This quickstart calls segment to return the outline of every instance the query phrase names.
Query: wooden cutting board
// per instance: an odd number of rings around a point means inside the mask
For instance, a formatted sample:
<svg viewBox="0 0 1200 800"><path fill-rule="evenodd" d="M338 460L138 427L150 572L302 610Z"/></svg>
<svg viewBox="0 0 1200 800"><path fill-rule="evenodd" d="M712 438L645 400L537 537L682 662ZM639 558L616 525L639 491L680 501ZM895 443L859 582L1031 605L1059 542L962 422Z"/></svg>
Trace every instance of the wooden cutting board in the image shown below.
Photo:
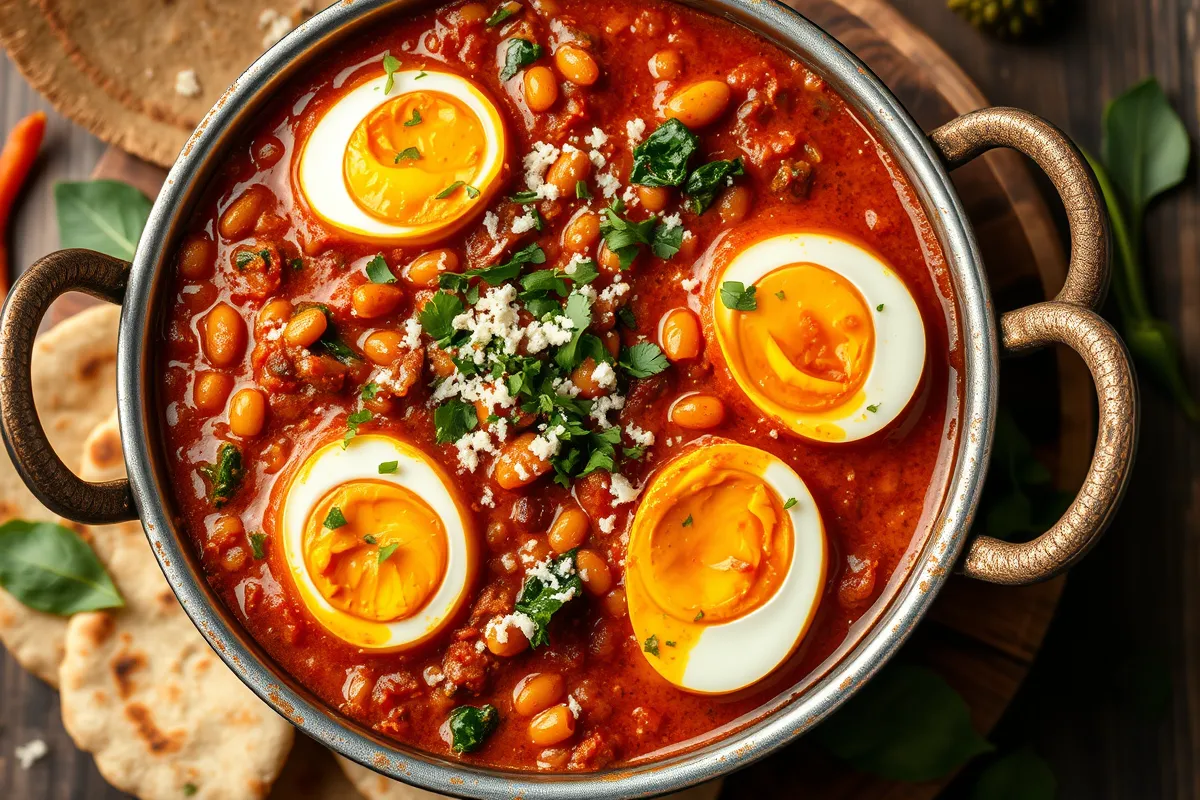
<svg viewBox="0 0 1200 800"><path fill-rule="evenodd" d="M1053 615L1063 586L1062 579L1027 588L993 587L953 577L902 656L935 669L968 700L977 730L987 733L994 727L1029 671ZM953 177L976 229L998 311L1038 301L1056 293L1065 276L1065 257L1058 230L1020 155L1000 150L955 172ZM855 52L889 85L926 130L965 112L988 104L979 91L944 52L882 0L788 0ZM1044 422L1029 432L1042 459L1052 466L1061 487L1074 490L1080 483L1090 457L1095 420L1090 379L1080 360L1049 352L1003 365L1000 390L1021 415ZM727 800L758 800L763 796L801 796L833 800L924 800L935 796L945 782L918 784L891 783L856 774L803 741L728 778L721 797ZM161 185L165 172L112 147L97 164L95 176L127 180L153 197ZM65 772L53 777L54 789L45 796L87 799L121 795L97 782ZM25 675L0 687L0 708L15 707L32 677ZM70 295L53 309L57 320L78 310L87 302ZM71 746L60 730L51 745L57 749ZM33 737L17 733L13 738L17 743Z"/></svg>

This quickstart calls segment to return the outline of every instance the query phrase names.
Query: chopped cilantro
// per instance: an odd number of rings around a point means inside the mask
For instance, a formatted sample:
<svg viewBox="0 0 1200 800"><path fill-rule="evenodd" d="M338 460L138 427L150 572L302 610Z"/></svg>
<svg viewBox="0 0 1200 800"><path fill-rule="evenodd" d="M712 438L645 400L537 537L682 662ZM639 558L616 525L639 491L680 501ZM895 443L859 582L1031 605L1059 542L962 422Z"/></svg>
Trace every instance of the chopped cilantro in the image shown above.
<svg viewBox="0 0 1200 800"><path fill-rule="evenodd" d="M634 149L634 161L630 176L630 183L650 186L678 186L684 183L687 172L687 162L699 146L699 138L677 119L670 119L663 123L641 144Z"/></svg>
<svg viewBox="0 0 1200 800"><path fill-rule="evenodd" d="M421 123L423 121L421 113L418 108L413 108L411 118L403 124L405 127L411 127Z"/></svg>
<svg viewBox="0 0 1200 800"><path fill-rule="evenodd" d="M399 543L393 543L380 547L378 554L378 563L383 564L386 560L392 556L399 546Z"/></svg>
<svg viewBox="0 0 1200 800"><path fill-rule="evenodd" d="M564 273L558 270L544 269L529 273L521 277L520 282L525 292L547 292L552 291L561 297L566 297L569 293L564 277Z"/></svg>
<svg viewBox="0 0 1200 800"><path fill-rule="evenodd" d="M658 257L665 260L674 256L681 247L684 231L681 225L668 226L661 223L655 228L651 245L653 253Z"/></svg>
<svg viewBox="0 0 1200 800"><path fill-rule="evenodd" d="M684 192L688 197L693 211L698 215L703 214L711 205L719 192L727 186L731 177L745 174L742 161L739 157L732 160L720 160L707 163L694 170L688 177L684 187Z"/></svg>
<svg viewBox="0 0 1200 800"><path fill-rule="evenodd" d="M377 545L377 540L375 536L371 534L368 534L363 537L363 541L368 544L373 545Z"/></svg>
<svg viewBox="0 0 1200 800"><path fill-rule="evenodd" d="M600 230L608 248L618 256L621 269L627 269L639 253L639 245L648 245L652 243L657 217L650 217L640 222L633 222L621 216L625 208L623 201L619 198L615 198L610 206L604 209L604 217L601 221Z"/></svg>
<svg viewBox="0 0 1200 800"><path fill-rule="evenodd" d="M509 261L492 267L478 268L467 271L464 275L468 277L477 277L484 282L494 286L515 279L520 273L526 264L543 264L546 260L545 253L537 243L533 243L513 254Z"/></svg>
<svg viewBox="0 0 1200 800"><path fill-rule="evenodd" d="M577 180L575 190L577 199L592 199L592 194L589 189L585 180Z"/></svg>
<svg viewBox="0 0 1200 800"><path fill-rule="evenodd" d="M649 638L645 640L643 647L644 651L656 657L660 655L659 644L656 634L652 634Z"/></svg>
<svg viewBox="0 0 1200 800"><path fill-rule="evenodd" d="M618 364L634 378L645 378L662 372L668 368L669 364L665 356L657 345L651 342L642 342L625 349Z"/></svg>
<svg viewBox="0 0 1200 800"><path fill-rule="evenodd" d="M389 474L397 472L398 466L398 460L394 460L380 463L378 467L378 474Z"/></svg>
<svg viewBox="0 0 1200 800"><path fill-rule="evenodd" d="M478 418L474 405L460 400L448 400L435 409L433 417L435 432L435 442L440 443L448 443L456 441L477 428Z"/></svg>
<svg viewBox="0 0 1200 800"><path fill-rule="evenodd" d="M586 285L592 283L599 275L598 265L594 259L586 259L574 263L574 272L565 275L577 285Z"/></svg>
<svg viewBox="0 0 1200 800"><path fill-rule="evenodd" d="M479 189L469 184L465 184L464 189L467 195L470 199L474 199L480 196L481 193Z"/></svg>
<svg viewBox="0 0 1200 800"><path fill-rule="evenodd" d="M290 260L290 267L295 271L299 271L303 269L304 263L302 258L298 257Z"/></svg>
<svg viewBox="0 0 1200 800"><path fill-rule="evenodd" d="M703 610L699 610L695 616L693 622L699 622L704 618L705 614Z"/></svg>
<svg viewBox="0 0 1200 800"><path fill-rule="evenodd" d="M266 534L260 532L252 533L248 537L252 552L253 557L257 560L261 560L265 558L265 543L267 538Z"/></svg>
<svg viewBox="0 0 1200 800"><path fill-rule="evenodd" d="M377 255L366 265L366 273L370 281L377 284L387 284L396 282L396 278L388 266L382 255Z"/></svg>
<svg viewBox="0 0 1200 800"><path fill-rule="evenodd" d="M789 497L782 506L784 510L790 509L796 505L798 501L793 497Z"/></svg>
<svg viewBox="0 0 1200 800"><path fill-rule="evenodd" d="M623 457L634 460L640 460L644 455L647 448L644 446L639 445L637 446L623 448Z"/></svg>
<svg viewBox="0 0 1200 800"><path fill-rule="evenodd" d="M448 724L451 735L452 750L457 753L471 752L479 747L483 741L499 724L499 714L494 706L487 704L481 707L465 706L456 707L450 714Z"/></svg>
<svg viewBox="0 0 1200 800"><path fill-rule="evenodd" d="M219 446L215 463L200 465L199 470L208 480L209 484L208 500L218 509L228 503L239 486L244 475L241 450L235 445L225 441Z"/></svg>
<svg viewBox="0 0 1200 800"><path fill-rule="evenodd" d="M543 49L541 45L521 38L513 38L509 40L505 58L505 65L500 74L500 80L507 81L513 77L524 67L537 61L543 54Z"/></svg>
<svg viewBox="0 0 1200 800"><path fill-rule="evenodd" d="M516 203L526 205L538 202L541 199L539 194L535 191L525 190L516 193L511 198L512 201Z"/></svg>
<svg viewBox="0 0 1200 800"><path fill-rule="evenodd" d="M780 301L785 300L785 292L782 290L779 291L775 293L775 295Z"/></svg>
<svg viewBox="0 0 1200 800"><path fill-rule="evenodd" d="M690 527L693 523L693 517L690 513L682 523L682 527Z"/></svg>
<svg viewBox="0 0 1200 800"><path fill-rule="evenodd" d="M465 181L457 180L448 186L435 196L435 199L445 199L449 197L460 188L466 186Z"/></svg>
<svg viewBox="0 0 1200 800"><path fill-rule="evenodd" d="M235 257L235 265L239 270L244 269L253 261L257 254L249 250L242 250L237 253Z"/></svg>
<svg viewBox="0 0 1200 800"><path fill-rule="evenodd" d="M530 642L532 648L536 648L549 642L548 627L552 617L565 603L583 594L582 581L576 568L576 550L572 549L551 562L547 568L554 581L549 583L534 575L527 575L524 584L515 604L516 611L526 615L534 622L535 630Z"/></svg>
<svg viewBox="0 0 1200 800"><path fill-rule="evenodd" d="M521 8L520 4L513 2L507 2L501 4L487 19L485 23L487 27L495 27L511 17L518 12Z"/></svg>
<svg viewBox="0 0 1200 800"><path fill-rule="evenodd" d="M339 506L332 506L329 511L323 523L324 528L331 530L335 530L347 524L347 520Z"/></svg>
<svg viewBox="0 0 1200 800"><path fill-rule="evenodd" d="M867 410L872 413L877 413L882 403L875 403L877 404L868 405Z"/></svg>
<svg viewBox="0 0 1200 800"><path fill-rule="evenodd" d="M358 435L358 427L363 423L370 421L373 415L367 408L348 414L347 421L347 430L343 438L343 449L347 448L350 441Z"/></svg>
<svg viewBox="0 0 1200 800"><path fill-rule="evenodd" d="M676 642L674 641L668 640L664 642L665 645L671 647L676 647Z"/></svg>
<svg viewBox="0 0 1200 800"><path fill-rule="evenodd" d="M637 325L636 317L631 309L626 306L622 306L617 312L617 319L619 323L628 329L636 331Z"/></svg>
<svg viewBox="0 0 1200 800"><path fill-rule="evenodd" d="M404 160L419 160L423 157L416 146L411 146L399 152L398 152L394 158L394 163L397 164Z"/></svg>
<svg viewBox="0 0 1200 800"><path fill-rule="evenodd" d="M418 80L424 78L428 76L428 72L421 70L415 77L414 75L414 80Z"/></svg>
<svg viewBox="0 0 1200 800"><path fill-rule="evenodd" d="M756 287L752 285L747 288L742 282L734 281L727 281L721 284L720 293L722 303L729 309L739 311L754 311L757 307L757 301L755 297Z"/></svg>
<svg viewBox="0 0 1200 800"><path fill-rule="evenodd" d="M383 66L387 77L383 91L385 95L389 95L394 86L394 75L401 67L399 60L390 54L386 54L383 59Z"/></svg>
<svg viewBox="0 0 1200 800"><path fill-rule="evenodd" d="M377 397L381 387L376 382L369 382L364 384L360 392L360 397L364 400L372 400Z"/></svg>
<svg viewBox="0 0 1200 800"><path fill-rule="evenodd" d="M583 294L573 293L568 296L564 310L564 314L572 321L572 337L570 341L560 347L555 355L555 362L563 371L571 371L582 359L578 353L580 339L592 321L591 310L592 300Z"/></svg>
<svg viewBox="0 0 1200 800"><path fill-rule="evenodd" d="M424 331L440 345L444 345L449 342L456 332L453 326L453 321L455 317L463 312L463 302L456 296L448 292L440 291L432 296L419 313L419 320Z"/></svg>
<svg viewBox="0 0 1200 800"><path fill-rule="evenodd" d="M876 306L876 311L878 312L882 312L885 307L885 303L881 303Z"/></svg>

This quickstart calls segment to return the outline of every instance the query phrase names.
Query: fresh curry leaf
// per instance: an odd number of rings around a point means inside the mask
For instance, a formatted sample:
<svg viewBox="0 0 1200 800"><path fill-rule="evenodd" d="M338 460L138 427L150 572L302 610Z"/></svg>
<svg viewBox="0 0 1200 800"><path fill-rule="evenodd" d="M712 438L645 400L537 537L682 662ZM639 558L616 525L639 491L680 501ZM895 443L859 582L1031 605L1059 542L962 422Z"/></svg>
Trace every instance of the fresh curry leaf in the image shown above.
<svg viewBox="0 0 1200 800"><path fill-rule="evenodd" d="M478 417L474 405L460 400L448 400L434 410L433 418L435 430L435 439L437 443L450 443L458 440L475 429L478 423Z"/></svg>
<svg viewBox="0 0 1200 800"><path fill-rule="evenodd" d="M208 498L215 508L223 507L232 497L238 488L244 475L241 450L235 445L225 441L219 447L216 460L213 464L200 465L199 470L207 479L209 484Z"/></svg>
<svg viewBox="0 0 1200 800"><path fill-rule="evenodd" d="M546 564L545 569L529 571L515 605L517 611L529 617L535 625L534 635L530 639L531 648L536 648L549 642L548 627L553 616L566 602L583 594L583 584L576 567L576 550L572 549Z"/></svg>
<svg viewBox="0 0 1200 800"><path fill-rule="evenodd" d="M419 321L424 331L440 345L446 345L456 332L453 323L454 318L463 312L464 308L462 301L456 295L443 291L434 294L419 313Z"/></svg>
<svg viewBox="0 0 1200 800"><path fill-rule="evenodd" d="M499 714L494 706L487 704L481 707L460 706L452 710L449 717L449 728L451 735L452 749L457 753L466 753L476 750L496 728L499 722Z"/></svg>
<svg viewBox="0 0 1200 800"><path fill-rule="evenodd" d="M815 730L813 737L836 756L857 770L888 779L918 782L943 778L972 758L993 748L972 727L969 708L961 696L933 671L919 666L893 663L887 666L838 711Z"/></svg>
<svg viewBox="0 0 1200 800"><path fill-rule="evenodd" d="M744 169L741 157L730 160L720 160L707 163L699 167L688 176L684 189L693 210L697 215L702 214L709 208L719 192L732 182L732 177L743 175Z"/></svg>
<svg viewBox="0 0 1200 800"><path fill-rule="evenodd" d="M1031 750L1026 748L1009 754L989 765L980 776L971 794L971 800L1053 800L1057 795L1057 781L1049 765Z"/></svg>
<svg viewBox="0 0 1200 800"><path fill-rule="evenodd" d="M120 607L124 604L120 594L91 549L75 532L58 524L14 519L0 525L0 585L24 605L39 611L64 616L86 611Z"/></svg>
<svg viewBox="0 0 1200 800"><path fill-rule="evenodd" d="M684 183L687 173L687 162L699 146L699 138L677 119L670 119L663 123L642 143L635 148L633 165L630 176L630 183L649 186L678 186Z"/></svg>
<svg viewBox="0 0 1200 800"><path fill-rule="evenodd" d="M505 58L505 65L500 74L500 80L506 81L513 77L524 67L537 61L543 54L543 49L541 45L521 38L514 38L509 40Z"/></svg>
<svg viewBox="0 0 1200 800"><path fill-rule="evenodd" d="M123 182L110 180L95 180L83 182L64 182L55 184L54 196L61 247L90 249L128 261L133 259L137 243L150 213L151 203L139 190Z"/></svg>
<svg viewBox="0 0 1200 800"><path fill-rule="evenodd" d="M651 342L641 342L624 350L618 365L634 378L646 378L664 371L670 366L659 346Z"/></svg>
<svg viewBox="0 0 1200 800"><path fill-rule="evenodd" d="M720 296L723 304L729 309L739 311L753 311L757 309L756 287L752 285L747 288L742 282L734 281L724 281L720 288Z"/></svg>
<svg viewBox="0 0 1200 800"><path fill-rule="evenodd" d="M265 548L267 537L265 533L259 532L251 533L248 537L253 557L257 560L261 560L266 557Z"/></svg>
<svg viewBox="0 0 1200 800"><path fill-rule="evenodd" d="M386 54L383 59L383 66L387 77L385 83L383 90L384 95L389 95L394 86L394 74L402 68L399 60L390 54Z"/></svg>
<svg viewBox="0 0 1200 800"><path fill-rule="evenodd" d="M396 282L396 278L388 266L382 255L377 255L366 265L366 273L370 282L378 284L387 284Z"/></svg>

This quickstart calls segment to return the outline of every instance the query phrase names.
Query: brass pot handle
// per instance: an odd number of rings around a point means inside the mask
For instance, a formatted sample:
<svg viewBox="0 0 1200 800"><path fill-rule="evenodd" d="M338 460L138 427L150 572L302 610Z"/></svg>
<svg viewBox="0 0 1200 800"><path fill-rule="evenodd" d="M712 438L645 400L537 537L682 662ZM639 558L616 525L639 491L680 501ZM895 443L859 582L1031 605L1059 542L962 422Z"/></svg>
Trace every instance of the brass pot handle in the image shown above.
<svg viewBox="0 0 1200 800"><path fill-rule="evenodd" d="M42 318L53 300L67 291L79 291L120 306L125 294L130 264L90 250L73 249L56 252L38 261L15 283L0 313L0 428L8 453L26 486L51 511L74 521L90 524L105 524L138 518L128 479L91 484L77 477L52 449L36 412L31 380L31 360L36 333Z"/></svg>
<svg viewBox="0 0 1200 800"><path fill-rule="evenodd" d="M1099 424L1094 454L1083 486L1065 513L1051 529L1029 543L1010 543L983 534L969 540L961 567L965 575L992 583L1022 585L1048 579L1070 567L1094 545L1108 525L1125 491L1135 454L1138 422L1138 397L1132 364L1123 342L1109 324L1091 310L1102 302L1108 283L1110 249L1109 226L1094 175L1073 143L1058 128L1028 112L1009 108L991 108L969 113L940 127L929 135L948 167L955 168L996 147L1011 147L1030 157L1048 175L1064 203L1070 228L1071 254L1066 282L1055 300L1004 313L1000 321L1001 345L1006 356L1057 343L1066 344L1082 356L1095 382L1099 403Z"/></svg>

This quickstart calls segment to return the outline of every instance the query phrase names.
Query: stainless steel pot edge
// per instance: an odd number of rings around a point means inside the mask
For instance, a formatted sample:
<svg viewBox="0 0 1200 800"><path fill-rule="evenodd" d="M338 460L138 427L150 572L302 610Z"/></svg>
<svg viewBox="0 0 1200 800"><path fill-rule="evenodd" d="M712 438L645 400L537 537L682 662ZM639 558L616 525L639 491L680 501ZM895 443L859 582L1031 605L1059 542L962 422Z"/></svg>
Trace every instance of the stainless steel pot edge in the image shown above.
<svg viewBox="0 0 1200 800"><path fill-rule="evenodd" d="M746 25L813 65L853 105L897 159L918 194L945 253L955 288L965 366L958 448L942 509L906 582L869 635L804 696L745 729L711 745L661 761L593 774L545 775L479 769L396 748L366 733L345 728L334 714L263 664L242 631L234 629L210 603L208 589L188 565L190 557L166 512L170 493L155 474L151 440L156 428L153 352L161 335L153 315L157 273L206 160L220 149L225 131L294 60L351 24L384 11L425 5L411 0L359 0L338 4L310 19L252 65L209 113L176 162L153 209L135 257L121 327L118 361L119 410L122 434L134 495L155 554L186 612L219 655L257 695L315 739L358 762L428 790L486 800L519 797L534 800L611 800L658 795L693 785L747 765L790 742L816 724L853 693L893 655L925 613L957 560L974 514L991 445L998 359L994 319L980 255L966 216L948 176L924 134L883 84L837 41L791 9L769 0L717 0L687 3Z"/></svg>

